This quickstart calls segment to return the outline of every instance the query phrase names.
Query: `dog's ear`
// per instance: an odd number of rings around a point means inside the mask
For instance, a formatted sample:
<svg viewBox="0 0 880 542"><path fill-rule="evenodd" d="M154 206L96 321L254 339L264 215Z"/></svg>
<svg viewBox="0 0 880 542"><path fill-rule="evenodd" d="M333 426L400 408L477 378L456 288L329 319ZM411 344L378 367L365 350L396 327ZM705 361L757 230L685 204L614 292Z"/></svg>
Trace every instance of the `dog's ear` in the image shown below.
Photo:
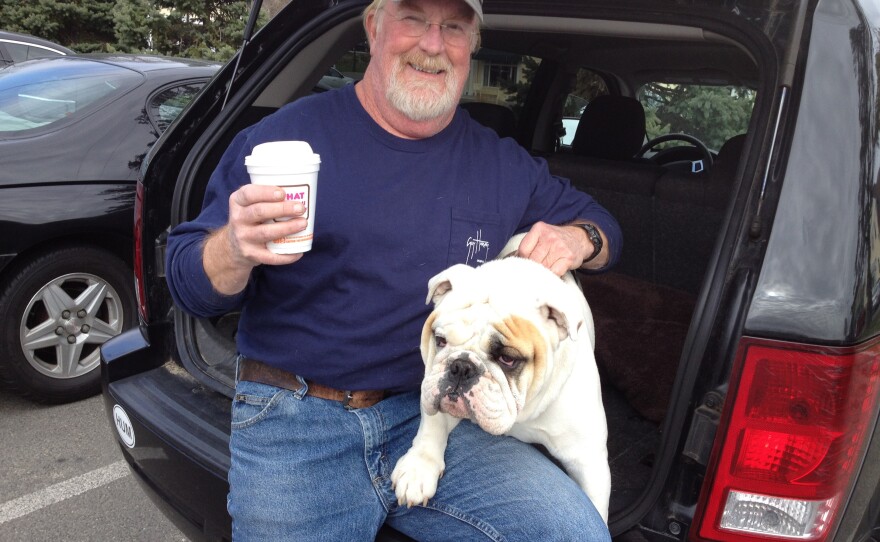
<svg viewBox="0 0 880 542"><path fill-rule="evenodd" d="M435 311L431 313L423 326L422 331L420 345L420 349L423 361L427 366L436 354L436 347L433 334L433 324L437 316L437 312Z"/></svg>
<svg viewBox="0 0 880 542"><path fill-rule="evenodd" d="M573 310L564 303L553 302L549 302L540 308L541 312L544 317L558 332L559 342L569 337L573 340L577 340L579 328L584 324L584 320L580 315L579 311Z"/></svg>
<svg viewBox="0 0 880 542"><path fill-rule="evenodd" d="M430 279L428 285L428 294L426 300L426 304L433 303L435 306L440 303L447 293L453 289L453 286L465 276L475 271L474 268L464 264L456 264L439 273Z"/></svg>

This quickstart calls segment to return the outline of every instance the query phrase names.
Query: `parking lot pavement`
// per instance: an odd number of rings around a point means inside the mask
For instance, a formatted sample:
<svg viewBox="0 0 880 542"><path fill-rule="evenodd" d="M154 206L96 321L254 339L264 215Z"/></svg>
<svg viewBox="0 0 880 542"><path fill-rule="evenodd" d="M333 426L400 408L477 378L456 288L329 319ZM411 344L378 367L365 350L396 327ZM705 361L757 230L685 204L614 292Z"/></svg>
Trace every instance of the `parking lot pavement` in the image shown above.
<svg viewBox="0 0 880 542"><path fill-rule="evenodd" d="M37 405L0 390L0 526L0 541L84 541L104 540L183 541L187 540L155 507L141 490L122 458L98 397L66 405Z"/></svg>

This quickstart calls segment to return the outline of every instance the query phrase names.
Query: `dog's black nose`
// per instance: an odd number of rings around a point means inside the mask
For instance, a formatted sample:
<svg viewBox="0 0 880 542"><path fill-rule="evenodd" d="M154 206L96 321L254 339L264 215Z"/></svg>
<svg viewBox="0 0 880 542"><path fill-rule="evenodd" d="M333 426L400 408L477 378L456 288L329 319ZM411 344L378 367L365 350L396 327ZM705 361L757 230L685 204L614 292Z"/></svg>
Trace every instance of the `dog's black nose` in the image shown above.
<svg viewBox="0 0 880 542"><path fill-rule="evenodd" d="M460 383L465 383L477 376L478 371L476 365L467 358L457 358L450 363L449 374Z"/></svg>

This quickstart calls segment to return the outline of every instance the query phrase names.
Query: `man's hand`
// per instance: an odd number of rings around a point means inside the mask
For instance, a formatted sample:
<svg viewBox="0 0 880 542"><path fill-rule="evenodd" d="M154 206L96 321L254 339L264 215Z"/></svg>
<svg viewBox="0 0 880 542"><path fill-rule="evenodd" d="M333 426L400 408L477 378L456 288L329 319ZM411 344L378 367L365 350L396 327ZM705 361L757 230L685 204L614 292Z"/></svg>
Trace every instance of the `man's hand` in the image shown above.
<svg viewBox="0 0 880 542"><path fill-rule="evenodd" d="M203 257L205 270L214 287L220 294L231 295L240 292L246 285L253 267L260 265L283 265L297 262L303 254L275 254L266 247L267 242L304 230L307 224L302 203L287 201L281 188L271 186L247 184L231 194L229 200L229 220L227 224L213 233L205 242ZM271 221L282 218L287 220Z"/></svg>
<svg viewBox="0 0 880 542"><path fill-rule="evenodd" d="M520 244L517 255L540 263L555 273L560 276L571 270L579 268L583 265L584 260L593 253L594 247L586 233L581 227L568 225L557 226L539 222L533 225L529 232L525 235ZM607 263L609 251L603 250L596 258L587 264L590 269L597 269L602 267ZM607 242L602 233L603 241Z"/></svg>

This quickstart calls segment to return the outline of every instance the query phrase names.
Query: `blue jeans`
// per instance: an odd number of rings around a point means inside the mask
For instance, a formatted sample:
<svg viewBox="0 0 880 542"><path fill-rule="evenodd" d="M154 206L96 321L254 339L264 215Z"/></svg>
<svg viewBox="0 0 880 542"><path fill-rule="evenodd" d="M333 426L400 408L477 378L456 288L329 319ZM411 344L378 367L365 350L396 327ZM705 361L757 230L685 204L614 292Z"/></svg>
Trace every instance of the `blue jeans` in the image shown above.
<svg viewBox="0 0 880 542"><path fill-rule="evenodd" d="M399 507L389 478L397 460L409 449L419 423L419 392L394 395L369 408L347 411L340 403L258 383L240 381L237 386L232 412L230 491L228 509L233 519L233 538L237 541L317 540L372 542L383 523L417 540L572 541L577 540L610 541L606 525L581 489L537 449L512 438L491 436L469 421L461 422L451 434L445 456L446 468L435 497L425 506Z"/></svg>

